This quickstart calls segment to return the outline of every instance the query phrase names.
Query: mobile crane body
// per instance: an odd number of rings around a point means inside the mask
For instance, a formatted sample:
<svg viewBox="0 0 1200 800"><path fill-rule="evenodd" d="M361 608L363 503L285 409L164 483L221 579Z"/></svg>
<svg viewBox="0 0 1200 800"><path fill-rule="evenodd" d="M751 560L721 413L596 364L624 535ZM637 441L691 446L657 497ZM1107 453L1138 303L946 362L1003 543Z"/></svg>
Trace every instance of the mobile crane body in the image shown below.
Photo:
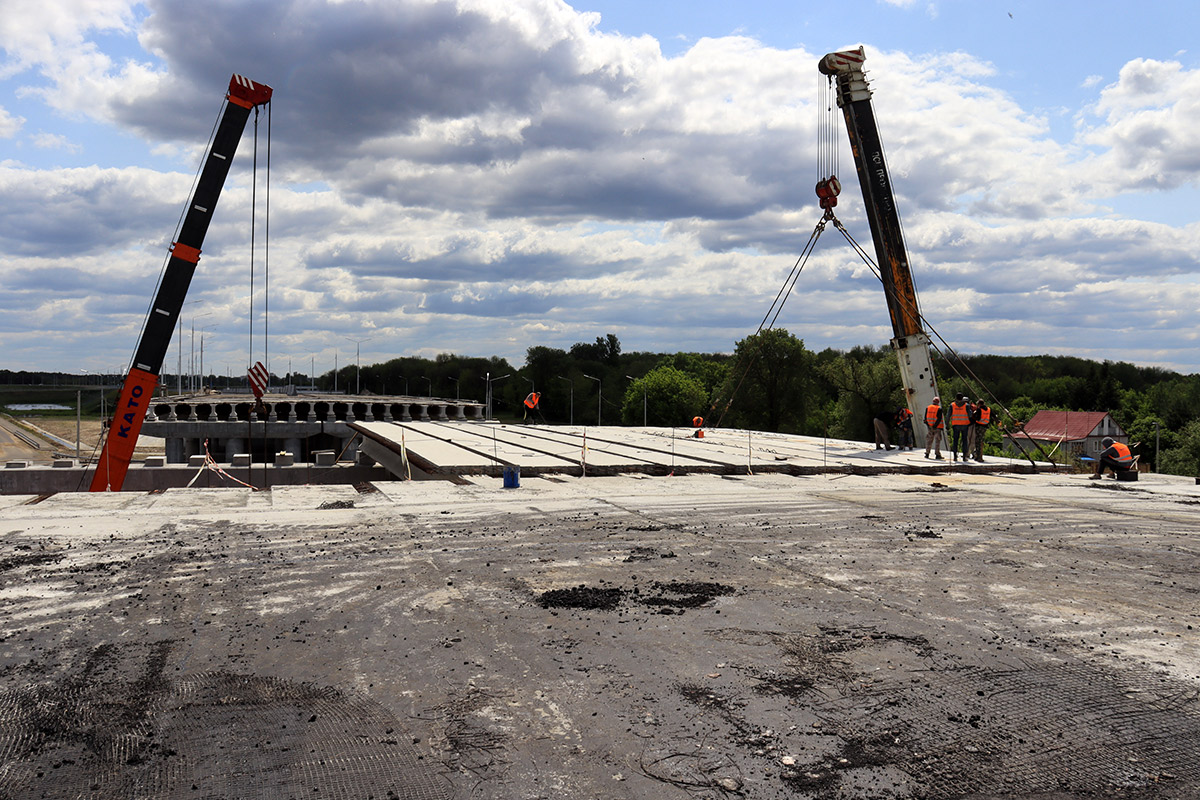
<svg viewBox="0 0 1200 800"><path fill-rule="evenodd" d="M930 338L924 331L892 186L871 102L871 94L863 69L864 51L861 47L856 50L827 54L819 63L820 72L835 79L837 99L845 120L893 328L892 346L897 356L907 404L915 419L923 424L925 411L938 392L930 351Z"/></svg>
<svg viewBox="0 0 1200 800"><path fill-rule="evenodd" d="M201 253L201 247L251 110L270 101L272 88L235 74L230 81L226 103L193 194L180 227L178 238L171 246L171 254L118 400L90 487L91 491L119 491L122 487L147 410L158 382L165 356Z"/></svg>

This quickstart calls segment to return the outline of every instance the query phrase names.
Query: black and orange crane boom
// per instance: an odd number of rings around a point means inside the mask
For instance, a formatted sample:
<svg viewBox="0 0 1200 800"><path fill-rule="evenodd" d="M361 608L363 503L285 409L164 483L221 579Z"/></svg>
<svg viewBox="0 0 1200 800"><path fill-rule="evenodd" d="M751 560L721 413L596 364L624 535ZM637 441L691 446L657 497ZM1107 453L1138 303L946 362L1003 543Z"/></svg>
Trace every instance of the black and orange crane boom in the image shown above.
<svg viewBox="0 0 1200 800"><path fill-rule="evenodd" d="M861 47L856 50L830 53L819 61L819 71L835 81L838 104L843 113L859 180L894 334L891 343L898 359L908 407L918 421L923 421L926 409L938 393L931 355L931 341L923 326L893 189L871 101L872 94L863 69L865 51Z"/></svg>
<svg viewBox="0 0 1200 800"><path fill-rule="evenodd" d="M207 156L179 230L178 237L172 244L169 258L117 403L90 486L91 491L119 491L122 487L147 410L157 384L173 331L180 315L211 219L251 111L269 102L272 95L272 88L235 74L230 81L225 103Z"/></svg>

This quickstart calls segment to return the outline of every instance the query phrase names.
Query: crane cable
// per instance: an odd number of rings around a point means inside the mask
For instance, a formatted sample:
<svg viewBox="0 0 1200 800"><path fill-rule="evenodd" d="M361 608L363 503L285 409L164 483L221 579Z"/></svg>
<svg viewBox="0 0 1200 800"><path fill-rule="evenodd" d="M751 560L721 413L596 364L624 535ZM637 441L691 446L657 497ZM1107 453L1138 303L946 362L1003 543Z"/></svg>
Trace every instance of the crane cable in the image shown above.
<svg viewBox="0 0 1200 800"><path fill-rule="evenodd" d="M999 407L1006 417L1014 423L1014 433L1019 422L1008 409L966 363L922 313L918 309L918 316L925 329L934 335L946 350L933 343L934 348L954 373L965 383L991 398L995 406ZM882 275L875 262L838 219L833 217L834 225L876 277L883 284ZM1045 459L1053 463L1051 456L1032 438L1027 437ZM1034 462L1033 458L1028 453L1017 441L1015 435L1009 437L1025 457ZM970 378L963 375L955 365L955 361L969 374Z"/></svg>
<svg viewBox="0 0 1200 800"><path fill-rule="evenodd" d="M820 236L824 232L827 222L834 217L828 210L815 227L802 251L782 284L753 337L757 337L764 329L769 330L773 328L785 302L789 297L800 275L807 263ZM715 424L709 425L710 429L719 427L752 368L764 343L756 339L758 346L752 351L725 403ZM710 404L709 413L715 410L720 401L719 397Z"/></svg>

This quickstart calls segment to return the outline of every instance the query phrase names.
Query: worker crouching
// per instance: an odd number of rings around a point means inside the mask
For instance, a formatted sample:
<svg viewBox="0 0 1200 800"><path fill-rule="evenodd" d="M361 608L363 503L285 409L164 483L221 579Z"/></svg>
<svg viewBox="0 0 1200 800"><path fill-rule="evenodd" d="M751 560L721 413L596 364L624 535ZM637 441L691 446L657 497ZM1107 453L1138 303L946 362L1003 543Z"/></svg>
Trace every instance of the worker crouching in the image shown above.
<svg viewBox="0 0 1200 800"><path fill-rule="evenodd" d="M1104 448L1096 462L1095 473L1088 478L1095 480L1100 479L1106 469L1111 469L1114 478L1118 477L1120 473L1134 469L1135 461L1128 446L1109 437L1105 437L1101 443Z"/></svg>

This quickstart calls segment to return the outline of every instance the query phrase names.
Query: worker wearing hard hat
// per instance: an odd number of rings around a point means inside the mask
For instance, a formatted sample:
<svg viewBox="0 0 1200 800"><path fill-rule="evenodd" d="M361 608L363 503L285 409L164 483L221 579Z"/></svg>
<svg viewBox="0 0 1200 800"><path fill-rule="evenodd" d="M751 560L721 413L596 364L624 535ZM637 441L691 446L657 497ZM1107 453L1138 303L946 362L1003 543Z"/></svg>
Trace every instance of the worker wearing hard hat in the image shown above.
<svg viewBox="0 0 1200 800"><path fill-rule="evenodd" d="M1096 462L1096 468L1094 474L1088 477L1092 480L1100 479L1105 469L1111 469L1115 479L1119 472L1134 469L1135 461L1128 446L1109 437L1105 437L1101 443L1104 448Z"/></svg>
<svg viewBox="0 0 1200 800"><path fill-rule="evenodd" d="M937 460L942 459L941 448L945 441L944 430L944 422L939 397L934 397L930 405L926 408L924 419L927 429L925 448L925 457L929 459L931 447L935 450Z"/></svg>

